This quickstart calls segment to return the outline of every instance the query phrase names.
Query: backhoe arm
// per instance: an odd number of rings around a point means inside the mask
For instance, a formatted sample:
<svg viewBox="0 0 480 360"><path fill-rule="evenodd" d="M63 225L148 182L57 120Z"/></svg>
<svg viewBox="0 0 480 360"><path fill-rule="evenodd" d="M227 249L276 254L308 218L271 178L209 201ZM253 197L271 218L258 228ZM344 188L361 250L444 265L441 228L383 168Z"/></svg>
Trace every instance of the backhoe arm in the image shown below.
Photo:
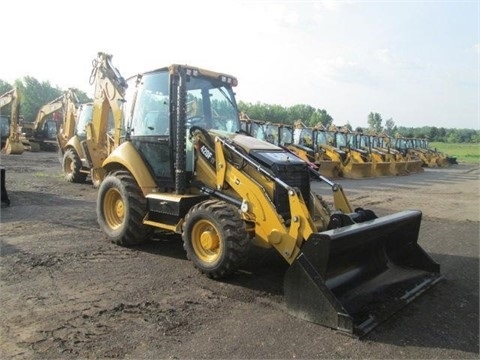
<svg viewBox="0 0 480 360"><path fill-rule="evenodd" d="M17 88L15 88L0 96L0 109L5 106L10 104L11 108L10 123L10 133L6 143L4 151L8 154L22 154L24 149L22 142L20 140L19 128L20 106L20 94Z"/></svg>
<svg viewBox="0 0 480 360"><path fill-rule="evenodd" d="M60 149L64 149L69 139L73 137L75 133L76 119L77 113L77 109L79 105L79 100L74 90L70 88L65 95L64 93L64 106L63 123L57 135L57 138Z"/></svg>
<svg viewBox="0 0 480 360"><path fill-rule="evenodd" d="M93 62L93 67L90 79L91 84L95 83L95 97L93 107L93 111L92 122L87 125L87 138L82 144L89 163L94 182L103 180L104 174L102 164L111 151L119 145L120 141L121 130L123 125L123 115L122 106L127 85L125 80L117 69L112 65L111 60L112 56L103 52L99 52L97 57ZM113 128L109 122L110 111L113 116Z"/></svg>

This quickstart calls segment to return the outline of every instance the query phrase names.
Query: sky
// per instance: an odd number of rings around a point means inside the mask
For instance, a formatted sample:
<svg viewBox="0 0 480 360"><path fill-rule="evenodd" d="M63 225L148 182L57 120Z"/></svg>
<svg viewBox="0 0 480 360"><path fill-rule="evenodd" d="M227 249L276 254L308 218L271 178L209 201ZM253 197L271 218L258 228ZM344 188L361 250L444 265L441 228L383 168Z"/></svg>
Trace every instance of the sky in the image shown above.
<svg viewBox="0 0 480 360"><path fill-rule="evenodd" d="M480 129L480 0L458 1L293 1L183 0L167 1L137 0L133 1L91 0L74 1L54 0L18 0L1 3L2 38L0 60L0 79L11 83L27 75L61 88L77 87L93 98L93 86L88 83L93 61L99 50L113 55L112 61L124 77L176 63L200 67L237 76L239 83L235 90L238 101L288 106L303 104L326 110L333 118L336 125L350 124L354 127L366 127L369 112L380 113L384 122L391 118L397 126L415 127L430 126L453 128Z"/></svg>

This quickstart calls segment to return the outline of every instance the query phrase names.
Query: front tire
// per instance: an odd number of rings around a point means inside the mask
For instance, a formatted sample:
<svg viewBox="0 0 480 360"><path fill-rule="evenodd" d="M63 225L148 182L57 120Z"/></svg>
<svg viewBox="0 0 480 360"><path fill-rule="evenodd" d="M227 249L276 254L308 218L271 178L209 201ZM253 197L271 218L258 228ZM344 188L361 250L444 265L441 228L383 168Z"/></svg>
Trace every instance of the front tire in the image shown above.
<svg viewBox="0 0 480 360"><path fill-rule="evenodd" d="M69 148L65 152L63 158L63 167L65 180L72 183L85 183L87 176L87 174L81 172L82 167L82 163L80 158L77 153L74 149Z"/></svg>
<svg viewBox="0 0 480 360"><path fill-rule="evenodd" d="M131 246L141 244L151 236L153 229L147 226L142 223L147 211L146 200L135 180L129 172L125 171L116 171L105 178L102 182L98 191L97 206L97 220L101 228L113 243L124 246Z"/></svg>
<svg viewBox="0 0 480 360"><path fill-rule="evenodd" d="M194 266L209 277L214 279L225 278L234 273L245 259L251 243L247 233L245 223L240 217L238 211L224 201L212 200L208 200L195 205L186 215L182 236L188 259L192 261Z"/></svg>

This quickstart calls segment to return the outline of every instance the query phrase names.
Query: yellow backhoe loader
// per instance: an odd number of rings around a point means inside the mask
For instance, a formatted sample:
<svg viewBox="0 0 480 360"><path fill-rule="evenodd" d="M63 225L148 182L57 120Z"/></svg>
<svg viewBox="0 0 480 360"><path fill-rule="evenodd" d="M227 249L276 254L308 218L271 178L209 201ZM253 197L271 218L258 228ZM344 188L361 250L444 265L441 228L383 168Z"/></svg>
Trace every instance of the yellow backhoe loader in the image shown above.
<svg viewBox="0 0 480 360"><path fill-rule="evenodd" d="M24 144L22 143L19 124L20 114L20 93L16 87L0 96L0 111L8 105L10 105L10 116L8 117L2 114L1 125L2 152L9 154L22 154L24 151Z"/></svg>
<svg viewBox="0 0 480 360"><path fill-rule="evenodd" d="M367 151L373 164L373 170L376 177L385 176L409 175L406 169L407 165L405 161L398 161L395 156L388 151L375 147L372 143L372 136L365 134L362 132L355 132L352 139L354 147Z"/></svg>
<svg viewBox="0 0 480 360"><path fill-rule="evenodd" d="M408 159L417 161L415 165L417 169L419 160L421 164L421 167L435 168L438 167L437 156L433 154L429 151L425 149L421 149L417 147L415 143L413 138L408 138L397 136L395 139L395 148L401 152Z"/></svg>
<svg viewBox="0 0 480 360"><path fill-rule="evenodd" d="M272 123L259 120L251 120L245 113L240 113L241 130L254 137L257 139L265 141L281 147L291 152L305 161L313 168L318 170L318 167L315 161L312 148L294 143L294 128L292 125L284 124L272 124Z"/></svg>
<svg viewBox="0 0 480 360"><path fill-rule="evenodd" d="M452 164L457 164L456 158L448 156L449 155L439 151L435 148L430 148L427 139L421 138L413 138L409 140L413 143L412 147L427 154L430 158L435 163L436 167L447 167Z"/></svg>
<svg viewBox="0 0 480 360"><path fill-rule="evenodd" d="M330 138L333 138L333 147L345 153L345 159L342 163L342 167L343 177L357 179L361 178L374 177L375 175L373 162L371 160L367 151L354 147L352 143L352 135L346 127L338 127L332 124L329 128L327 133Z"/></svg>
<svg viewBox="0 0 480 360"><path fill-rule="evenodd" d="M103 52L99 52L96 59L94 59L92 72L90 76L90 84L95 86L94 103L82 104L78 111L76 125L77 133L68 140L63 149L63 168L66 181L77 183L84 182L89 174L94 187L98 187L104 176L102 163L108 155L119 145L123 131L123 116L122 109L126 85L125 81L118 70L112 64L111 60L112 56ZM68 137L71 130L66 129L64 138ZM67 128L72 129L70 121Z"/></svg>
<svg viewBox="0 0 480 360"><path fill-rule="evenodd" d="M413 156L407 155L403 152L398 150L394 146L395 141L391 137L384 133L376 135L371 135L370 139L373 148L379 149L380 151L384 152L387 158L391 158L391 161L395 161L395 169L392 171L397 172L397 175L408 175L414 173L423 172L424 170L422 166L423 164L421 160Z"/></svg>
<svg viewBox="0 0 480 360"><path fill-rule="evenodd" d="M25 124L23 128L25 135L30 143L31 147L30 151L51 150L56 148L58 133L65 122L64 118L69 116L69 111L74 111L78 105L79 101L74 89L70 88L57 98L46 104L41 107L38 112L34 122ZM55 120L50 117L54 114L61 114Z"/></svg>
<svg viewBox="0 0 480 360"><path fill-rule="evenodd" d="M422 212L409 210L379 218L372 211L360 208L352 209L341 187L313 171L304 161L282 148L242 133L233 88L238 82L233 76L186 65L170 65L129 78L124 111L126 138L103 162L105 175L97 194L97 221L109 240L122 246L137 245L149 239L154 229L181 234L187 257L200 272L213 279L225 278L236 271L246 257L251 244L275 248L290 266L285 274L284 294L288 311L301 318L357 336L363 336L384 320L442 279L439 266L417 243ZM310 190L310 174L315 175L333 191L335 210L327 208L324 201ZM195 111L189 111L188 106L192 101L197 105Z"/></svg>

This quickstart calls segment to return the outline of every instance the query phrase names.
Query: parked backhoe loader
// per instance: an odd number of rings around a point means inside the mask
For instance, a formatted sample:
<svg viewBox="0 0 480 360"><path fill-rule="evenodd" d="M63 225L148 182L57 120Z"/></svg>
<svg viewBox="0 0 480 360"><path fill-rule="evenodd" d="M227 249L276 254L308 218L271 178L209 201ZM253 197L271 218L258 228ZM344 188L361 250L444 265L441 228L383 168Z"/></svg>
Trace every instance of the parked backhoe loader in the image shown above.
<svg viewBox="0 0 480 360"><path fill-rule="evenodd" d="M111 60L112 56L99 51L97 58L93 62L93 68L90 77L90 84L95 86L94 102L81 105L77 117L77 134L69 139L64 147L63 168L66 181L77 183L84 182L89 174L94 187L98 187L104 176L104 172L101 165L107 156L119 145L123 131L123 115L122 108L126 86L125 81L118 70L112 64Z"/></svg>
<svg viewBox="0 0 480 360"><path fill-rule="evenodd" d="M437 156L429 151L425 149L421 149L416 147L415 143L412 138L408 138L397 136L395 139L395 148L400 151L401 151L403 155L409 159L414 160L420 161L422 167L434 168L438 167Z"/></svg>
<svg viewBox="0 0 480 360"><path fill-rule="evenodd" d="M353 135L352 139L353 147L367 151L373 164L373 170L376 177L387 176L408 175L406 168L406 162L397 161L397 159L389 152L372 145L372 136L357 131L351 135Z"/></svg>
<svg viewBox="0 0 480 360"><path fill-rule="evenodd" d="M325 127L319 123L313 130L312 134L313 140L315 164L319 165L320 173L327 178L335 179L343 177L349 177L349 169L347 156L345 152L333 146L329 141Z"/></svg>
<svg viewBox="0 0 480 360"><path fill-rule="evenodd" d="M342 164L343 177L355 179L373 177L375 176L374 165L366 151L358 148L353 147L352 140L352 136L346 127L338 127L334 125L331 125L328 130L328 136L333 138L333 147L345 153L345 159Z"/></svg>
<svg viewBox="0 0 480 360"><path fill-rule="evenodd" d="M85 132L86 123L91 122L91 107L87 104L80 104L75 92L67 97L66 101L63 108L63 120L56 136L58 151L61 165L63 162L63 157L69 140L78 135Z"/></svg>
<svg viewBox="0 0 480 360"><path fill-rule="evenodd" d="M34 122L25 124L23 128L26 136L31 145L30 151L51 150L56 148L57 138L60 128L60 126L63 126L64 120L60 121L53 120L49 118L52 114L61 113L61 118L69 116L68 111L72 111L70 108L73 106L73 112L78 105L79 101L74 89L70 88L57 98L46 104L41 107L38 112Z"/></svg>
<svg viewBox="0 0 480 360"><path fill-rule="evenodd" d="M410 140L413 145L413 148L417 149L427 154L434 162L437 167L447 167L452 164L457 164L456 157L451 157L444 153L439 151L435 148L430 148L427 139L421 138L412 138Z"/></svg>
<svg viewBox="0 0 480 360"><path fill-rule="evenodd" d="M370 210L351 207L341 187L310 169L304 161L282 148L242 133L233 88L238 82L233 76L186 65L172 65L129 78L124 111L126 138L102 163L106 175L99 188L97 200L97 219L101 228L112 242L125 246L140 244L150 238L154 229L181 234L187 257L200 272L213 279L225 278L234 273L246 257L251 244L275 248L290 266L285 275L284 294L288 310L300 318L327 326L355 336L362 336L441 279L439 265L417 244L422 212L409 210L379 218ZM314 174L333 191L335 210L327 208L324 201L310 190L310 173ZM195 111L189 111L187 104L193 100L198 105Z"/></svg>
<svg viewBox="0 0 480 360"><path fill-rule="evenodd" d="M395 142L391 137L384 133L379 134L370 136L370 139L373 147L378 149L382 151L386 154L387 158L392 158L395 162L395 167L394 172L397 172L398 175L407 175L409 174L423 172L424 170L422 166L423 164L421 160L404 152L402 152L395 148L394 144Z"/></svg>
<svg viewBox="0 0 480 360"><path fill-rule="evenodd" d="M22 154L24 151L24 146L21 140L20 127L19 129L20 109L20 93L16 87L0 96L0 111L8 105L10 105L10 117L2 116L1 136L2 140L2 152L9 154Z"/></svg>
<svg viewBox="0 0 480 360"><path fill-rule="evenodd" d="M257 139L263 140L281 147L296 155L308 163L310 167L318 170L318 167L315 163L312 149L302 145L294 143L294 128L292 125L282 124L272 124L272 123L259 120L251 120L246 114L240 113L241 130Z"/></svg>

